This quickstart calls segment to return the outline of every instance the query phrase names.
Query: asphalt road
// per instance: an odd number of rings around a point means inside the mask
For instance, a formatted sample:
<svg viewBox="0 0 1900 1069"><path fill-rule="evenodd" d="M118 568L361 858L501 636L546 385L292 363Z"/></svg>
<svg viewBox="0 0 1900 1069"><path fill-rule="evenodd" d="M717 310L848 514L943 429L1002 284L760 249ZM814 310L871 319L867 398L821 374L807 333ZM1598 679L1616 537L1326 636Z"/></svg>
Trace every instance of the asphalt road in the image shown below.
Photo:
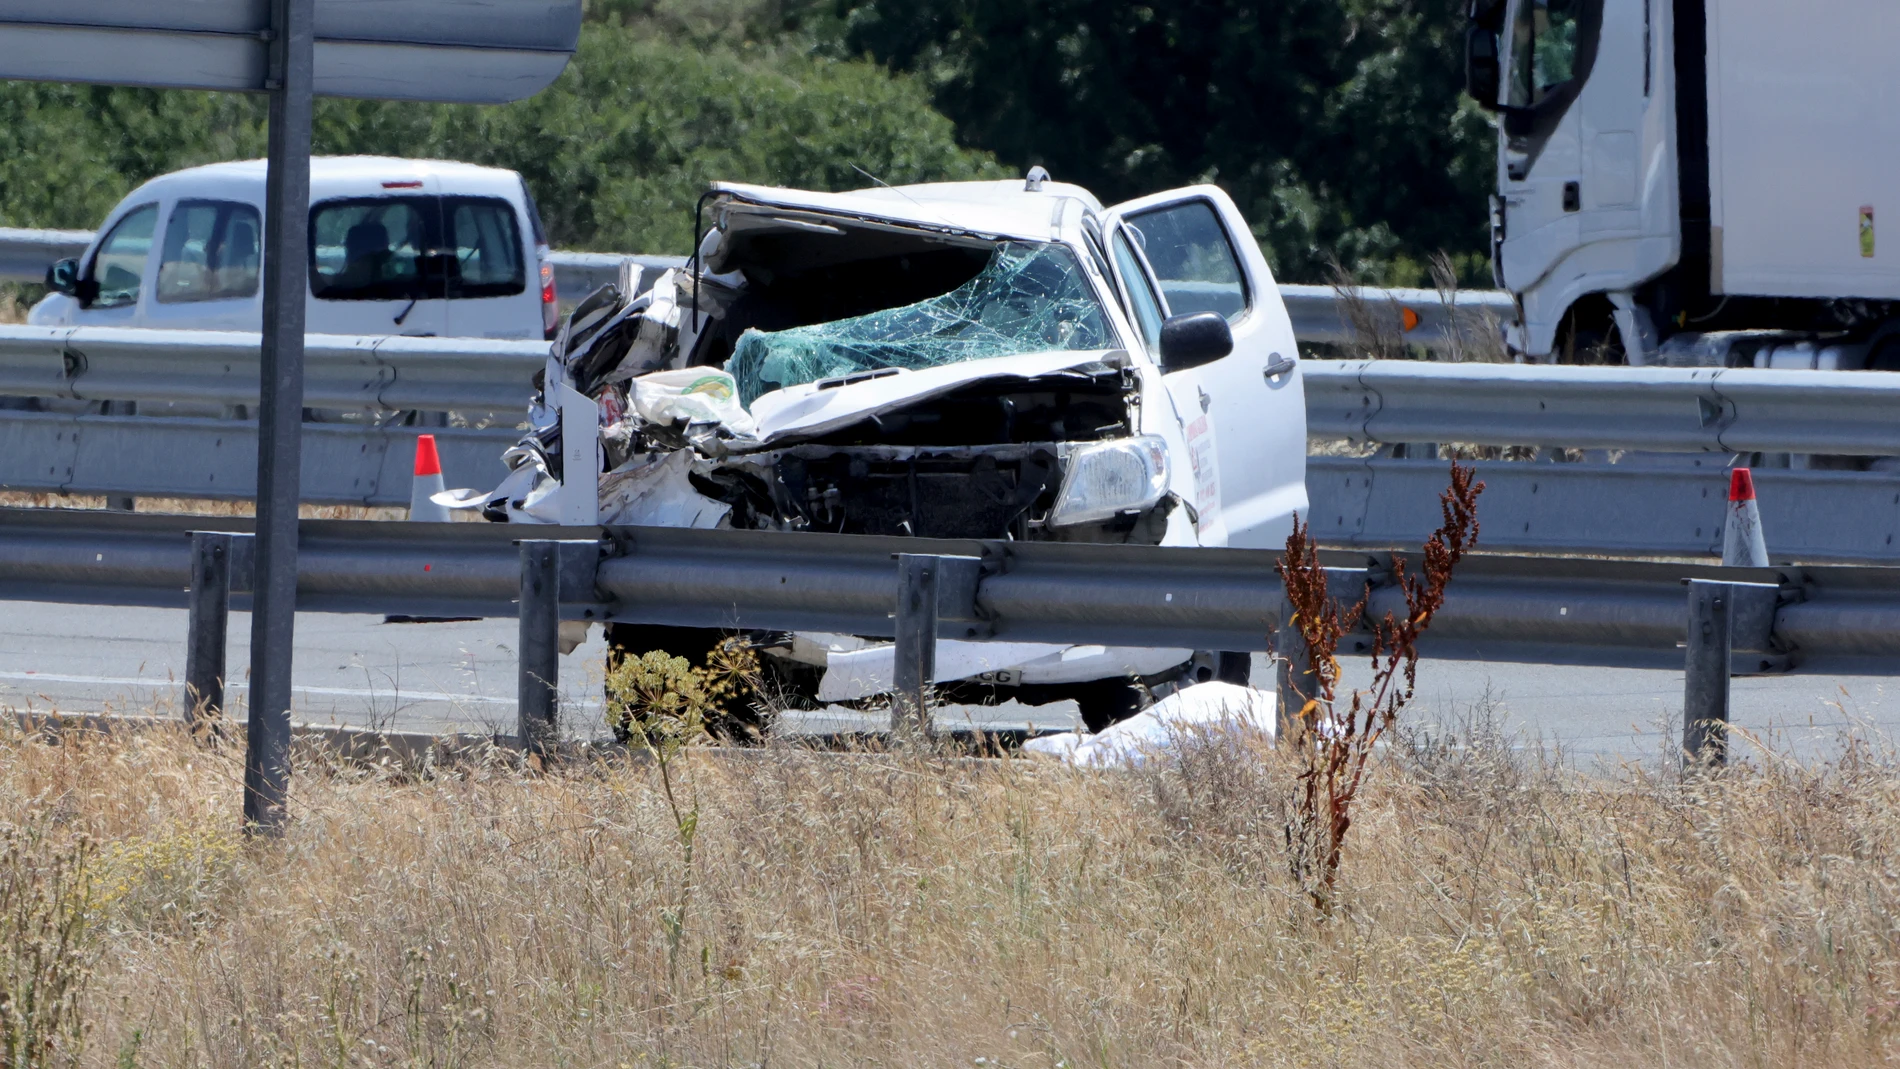
<svg viewBox="0 0 1900 1069"><path fill-rule="evenodd" d="M386 623L378 616L308 613L298 617L295 699L298 720L426 731L512 731L514 716L516 623L504 619L447 623ZM1540 747L1575 763L1658 759L1680 736L1681 670L1669 655L1618 668L1499 660L1480 650L1448 650L1422 661L1411 722L1444 731L1487 719L1528 747ZM13 602L0 615L0 707L37 710L177 713L184 665L185 611ZM1806 665L1791 674L1735 678L1732 701L1734 722L1785 751L1821 758L1837 750L1843 731L1900 736L1900 665L1841 662ZM604 647L597 628L586 643L562 659L565 729L583 737L603 731L599 698ZM939 719L992 726L1072 727L1075 708L1067 702L1041 708L940 709ZM249 614L234 613L230 624L233 704L241 703L248 656ZM823 731L875 728L883 717L836 711L801 717L798 730ZM1255 679L1264 685L1271 677L1264 657L1256 658ZM1364 679L1363 664L1347 661L1347 683Z"/></svg>

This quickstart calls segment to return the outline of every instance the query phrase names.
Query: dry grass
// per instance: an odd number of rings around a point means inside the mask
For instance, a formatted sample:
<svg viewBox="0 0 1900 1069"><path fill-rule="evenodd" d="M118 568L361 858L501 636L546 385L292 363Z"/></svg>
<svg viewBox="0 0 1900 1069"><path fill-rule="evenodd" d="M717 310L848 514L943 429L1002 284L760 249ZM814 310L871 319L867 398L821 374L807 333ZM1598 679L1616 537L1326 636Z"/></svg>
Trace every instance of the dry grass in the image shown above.
<svg viewBox="0 0 1900 1069"><path fill-rule="evenodd" d="M417 779L379 770L301 767L287 842L245 845L233 832L239 761L165 732L58 744L0 738L0 813L57 845L84 835L96 840L92 978L85 994L88 1066L844 1066L1865 1066L1891 1058L1900 1011L1900 785L1893 762L1854 748L1845 762L1819 770L1772 762L1688 786L1635 774L1587 782L1520 759L1495 743L1390 748L1375 766L1346 856L1335 917L1322 922L1288 875L1281 843L1286 765L1194 754L1178 772L1087 774L1042 764L814 754L791 749L688 753L673 770L699 810L690 870L652 765L596 765L534 777L495 763ZM686 880L693 890L682 923L668 925Z"/></svg>
<svg viewBox="0 0 1900 1069"><path fill-rule="evenodd" d="M24 322L32 304L38 298L16 283L0 282L0 324L19 324ZM33 288L37 293L38 287Z"/></svg>

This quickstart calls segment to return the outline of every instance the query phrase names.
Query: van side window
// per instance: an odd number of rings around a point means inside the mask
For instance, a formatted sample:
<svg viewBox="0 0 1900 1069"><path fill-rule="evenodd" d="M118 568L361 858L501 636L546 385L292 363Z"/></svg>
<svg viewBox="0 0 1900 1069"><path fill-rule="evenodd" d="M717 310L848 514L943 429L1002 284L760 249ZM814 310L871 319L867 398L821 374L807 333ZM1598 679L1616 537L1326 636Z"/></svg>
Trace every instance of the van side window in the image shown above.
<svg viewBox="0 0 1900 1069"><path fill-rule="evenodd" d="M425 214L434 214L434 197L388 197L324 203L313 212L309 245L311 287L316 297L335 300L402 300L442 294L424 292L422 258L429 245L425 232Z"/></svg>
<svg viewBox="0 0 1900 1069"><path fill-rule="evenodd" d="M155 295L160 303L178 303L251 297L257 292L260 275L260 215L252 206L231 202L186 199L174 207L167 221Z"/></svg>
<svg viewBox="0 0 1900 1069"><path fill-rule="evenodd" d="M498 297L523 293L527 285L521 239L514 206L500 198L413 195L332 200L314 206L310 224L310 282L315 297L331 300L395 300Z"/></svg>
<svg viewBox="0 0 1900 1069"><path fill-rule="evenodd" d="M460 269L456 273L463 289L505 287L523 277L522 246L512 210L498 210L493 206L502 202L477 201L467 198L449 198L449 232Z"/></svg>
<svg viewBox="0 0 1900 1069"><path fill-rule="evenodd" d="M156 226L158 212L156 204L140 207L120 220L101 244L91 266L91 276L99 285L98 295L90 304L93 309L131 305L137 301Z"/></svg>
<svg viewBox="0 0 1900 1069"><path fill-rule="evenodd" d="M1248 294L1239 262L1226 230L1210 201L1195 199L1138 214L1131 219L1144 239L1143 248L1173 315L1214 310L1232 322L1248 308Z"/></svg>

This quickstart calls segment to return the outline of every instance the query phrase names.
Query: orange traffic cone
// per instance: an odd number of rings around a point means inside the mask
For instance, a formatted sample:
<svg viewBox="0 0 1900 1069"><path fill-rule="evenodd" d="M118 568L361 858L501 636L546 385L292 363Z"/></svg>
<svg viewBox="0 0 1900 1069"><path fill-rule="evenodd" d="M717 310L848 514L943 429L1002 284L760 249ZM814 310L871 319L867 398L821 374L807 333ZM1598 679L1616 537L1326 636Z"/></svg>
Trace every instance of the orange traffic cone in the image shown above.
<svg viewBox="0 0 1900 1069"><path fill-rule="evenodd" d="M442 523L450 522L451 516L447 507L432 500L433 495L446 490L434 435L424 434L417 438L412 495L408 516L411 521Z"/></svg>
<svg viewBox="0 0 1900 1069"><path fill-rule="evenodd" d="M1724 534L1722 562L1724 566L1767 567L1769 563L1751 471L1745 467L1732 468L1728 510Z"/></svg>

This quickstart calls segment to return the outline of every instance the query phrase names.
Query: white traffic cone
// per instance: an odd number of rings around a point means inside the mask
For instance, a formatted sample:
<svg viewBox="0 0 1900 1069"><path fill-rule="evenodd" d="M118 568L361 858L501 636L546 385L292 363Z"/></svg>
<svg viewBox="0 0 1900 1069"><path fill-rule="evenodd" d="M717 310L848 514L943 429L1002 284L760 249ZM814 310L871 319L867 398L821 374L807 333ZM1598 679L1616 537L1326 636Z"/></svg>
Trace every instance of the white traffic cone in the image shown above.
<svg viewBox="0 0 1900 1069"><path fill-rule="evenodd" d="M1731 469L1731 481L1723 544L1722 562L1724 566L1767 567L1769 563L1751 471L1744 466Z"/></svg>
<svg viewBox="0 0 1900 1069"><path fill-rule="evenodd" d="M432 500L432 496L446 490L434 435L425 433L417 438L412 496L408 517L412 521L442 523L451 522L450 510L444 505Z"/></svg>

